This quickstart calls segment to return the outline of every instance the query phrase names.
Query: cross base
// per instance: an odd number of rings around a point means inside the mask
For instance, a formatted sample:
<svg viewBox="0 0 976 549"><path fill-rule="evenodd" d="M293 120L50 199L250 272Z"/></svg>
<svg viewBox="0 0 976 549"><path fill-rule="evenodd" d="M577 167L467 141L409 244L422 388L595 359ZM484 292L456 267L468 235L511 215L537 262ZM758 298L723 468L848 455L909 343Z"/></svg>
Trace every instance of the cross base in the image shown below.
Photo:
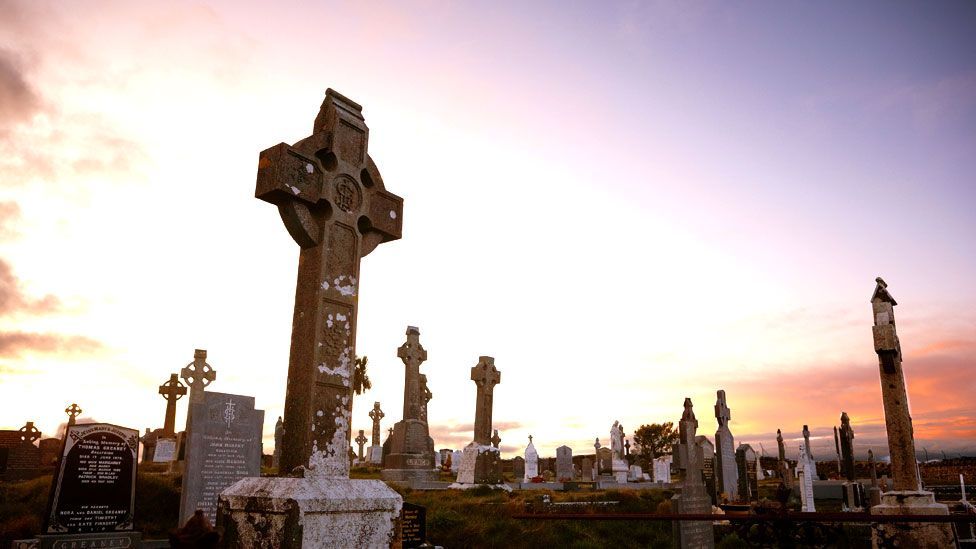
<svg viewBox="0 0 976 549"><path fill-rule="evenodd" d="M379 480L265 477L242 479L223 491L219 496L217 526L222 535L222 543L224 547L336 548L359 547L390 547L394 542L403 501L401 496Z"/></svg>
<svg viewBox="0 0 976 549"><path fill-rule="evenodd" d="M899 547L930 548L958 547L951 523L874 523L872 527L872 548ZM937 503L932 492L922 491L891 491L881 494L881 504L870 508L871 515L899 515L906 514L949 515L948 507L944 504Z"/></svg>

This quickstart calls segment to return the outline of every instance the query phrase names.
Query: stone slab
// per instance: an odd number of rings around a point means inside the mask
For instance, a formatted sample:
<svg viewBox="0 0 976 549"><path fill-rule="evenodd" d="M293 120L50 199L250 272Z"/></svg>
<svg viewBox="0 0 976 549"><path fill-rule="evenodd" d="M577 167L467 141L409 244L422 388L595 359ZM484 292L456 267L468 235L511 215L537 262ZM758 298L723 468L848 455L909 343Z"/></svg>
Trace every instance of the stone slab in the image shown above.
<svg viewBox="0 0 976 549"><path fill-rule="evenodd" d="M154 453L152 461L155 462L170 462L175 458L176 452L176 438L168 439L170 438L158 438L155 443Z"/></svg>
<svg viewBox="0 0 976 549"><path fill-rule="evenodd" d="M872 547L909 547L923 549L932 549L957 546L956 539L951 523L874 523L872 527ZM881 495L881 504L870 508L871 515L904 515L908 514L925 515L949 515L948 507L944 504L937 503L932 492L920 491L889 491Z"/></svg>
<svg viewBox="0 0 976 549"><path fill-rule="evenodd" d="M140 532L108 532L99 533L64 535L38 535L40 549L76 549L99 548L124 549L133 548L143 548Z"/></svg>

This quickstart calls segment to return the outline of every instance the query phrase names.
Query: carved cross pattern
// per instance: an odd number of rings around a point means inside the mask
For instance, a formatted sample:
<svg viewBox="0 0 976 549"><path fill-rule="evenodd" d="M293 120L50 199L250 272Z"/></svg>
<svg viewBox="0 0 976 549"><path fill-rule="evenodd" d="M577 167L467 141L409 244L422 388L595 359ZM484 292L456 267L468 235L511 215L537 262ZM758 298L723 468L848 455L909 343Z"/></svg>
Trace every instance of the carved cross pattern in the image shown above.
<svg viewBox="0 0 976 549"><path fill-rule="evenodd" d="M33 422L27 421L25 426L19 429L20 437L21 442L31 444L35 441L41 438L41 432L35 427Z"/></svg>
<svg viewBox="0 0 976 549"><path fill-rule="evenodd" d="M181 377L190 389L190 396L191 402L195 402L202 401L204 389L216 379L216 371L206 362L207 354L206 350L197 349L194 353L194 361L190 363L181 370Z"/></svg>
<svg viewBox="0 0 976 549"><path fill-rule="evenodd" d="M369 412L369 416L373 422L372 433L372 445L380 445L380 420L386 416L380 408L380 402L374 402L374 408Z"/></svg>
<svg viewBox="0 0 976 549"><path fill-rule="evenodd" d="M358 445L358 456L360 460L364 459L364 455L363 448L368 439L365 437L364 430L359 430L359 434L355 440Z"/></svg>
<svg viewBox="0 0 976 549"><path fill-rule="evenodd" d="M68 423L71 425L73 425L77 416L83 412L82 408L75 403L73 403L65 409L65 413L69 416Z"/></svg>
<svg viewBox="0 0 976 549"><path fill-rule="evenodd" d="M629 439L627 439L624 444L625 450L625 455L629 455L630 453L630 447L631 445Z"/></svg>
<svg viewBox="0 0 976 549"><path fill-rule="evenodd" d="M717 401L715 407L715 414L720 427L727 427L731 417L731 412L726 403L726 397L724 389L717 391Z"/></svg>
<svg viewBox="0 0 976 549"><path fill-rule="evenodd" d="M494 365L494 358L489 356L481 356L477 365L471 368L471 378L476 384L477 388L474 433L474 441L482 445L488 445L490 441L493 406L493 392L494 386L500 383L500 373Z"/></svg>
<svg viewBox="0 0 976 549"><path fill-rule="evenodd" d="M493 435L491 439L491 443L493 447L498 448L501 441L499 434L497 429L495 429L493 433Z"/></svg>

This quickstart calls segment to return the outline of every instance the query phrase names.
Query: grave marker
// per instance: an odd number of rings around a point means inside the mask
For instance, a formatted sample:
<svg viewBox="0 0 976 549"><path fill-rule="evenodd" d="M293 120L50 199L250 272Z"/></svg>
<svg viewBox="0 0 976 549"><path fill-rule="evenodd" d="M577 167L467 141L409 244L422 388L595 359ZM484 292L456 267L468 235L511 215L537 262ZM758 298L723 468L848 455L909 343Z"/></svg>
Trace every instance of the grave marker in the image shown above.
<svg viewBox="0 0 976 549"><path fill-rule="evenodd" d="M738 471L735 459L735 450L734 439L729 427L729 422L731 418L731 412L727 405L725 390L718 390L714 413L718 423L718 428L715 434L715 461L716 489L721 497L722 493L730 501L736 501L738 494Z"/></svg>
<svg viewBox="0 0 976 549"><path fill-rule="evenodd" d="M436 480L433 439L429 435L429 427L427 421L427 403L432 397L426 383L426 377L420 373L420 365L427 360L427 352L419 341L420 333L418 327L408 326L406 332L406 341L397 349L397 355L404 364L404 392L403 419L395 424L390 440L390 453L383 458L382 479L393 481L413 481L428 482ZM378 425L375 419L373 424Z"/></svg>
<svg viewBox="0 0 976 549"><path fill-rule="evenodd" d="M574 474L572 458L573 454L572 449L564 445L556 448L556 478L560 481L570 481L574 480Z"/></svg>
<svg viewBox="0 0 976 549"><path fill-rule="evenodd" d="M674 446L672 455L676 457L678 468L684 470L684 478L681 484L680 493L672 497L672 506L676 513L685 514L711 514L711 500L702 481L701 468L702 454L696 440L698 423L693 412L693 405L690 397L684 400L684 411L679 422L679 443ZM674 521L672 529L676 547L685 548L706 549L714 547L714 537L712 521Z"/></svg>

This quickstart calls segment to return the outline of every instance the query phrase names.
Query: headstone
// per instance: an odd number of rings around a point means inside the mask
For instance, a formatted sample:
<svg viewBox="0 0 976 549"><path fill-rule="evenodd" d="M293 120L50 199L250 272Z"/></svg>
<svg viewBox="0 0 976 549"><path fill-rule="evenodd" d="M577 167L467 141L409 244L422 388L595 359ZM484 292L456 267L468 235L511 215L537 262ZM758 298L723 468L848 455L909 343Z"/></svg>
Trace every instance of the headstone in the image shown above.
<svg viewBox="0 0 976 549"><path fill-rule="evenodd" d="M457 473L459 468L462 456L462 452L460 450L456 450L452 452L451 471L453 473Z"/></svg>
<svg viewBox="0 0 976 549"><path fill-rule="evenodd" d="M674 446L673 454L676 458L679 469L684 470L684 477L681 483L680 493L672 497L672 507L675 512L681 514L711 514L711 500L702 481L701 468L702 457L696 438L698 423L693 412L693 405L690 397L684 400L684 411L679 422L679 444ZM713 523L709 521L691 521L683 520L672 522L674 546L683 549L687 548L706 549L714 547Z"/></svg>
<svg viewBox="0 0 976 549"><path fill-rule="evenodd" d="M653 478L654 482L667 483L672 483L671 475L672 455L666 455L654 459L653 464Z"/></svg>
<svg viewBox="0 0 976 549"><path fill-rule="evenodd" d="M584 481L591 482L595 480L594 472L594 467L593 460L587 457L588 458L583 458L581 466L581 479Z"/></svg>
<svg viewBox="0 0 976 549"><path fill-rule="evenodd" d="M139 435L138 430L103 423L73 424L67 428L63 452L52 484L40 547L129 547L140 545L141 533L134 531L135 489Z"/></svg>
<svg viewBox="0 0 976 549"><path fill-rule="evenodd" d="M176 437L172 438L160 438L156 440L152 461L155 462L170 462L174 460L176 456Z"/></svg>
<svg viewBox="0 0 976 549"><path fill-rule="evenodd" d="M778 474L781 480L787 489L792 489L793 485L793 474L791 470L785 454L785 446L783 437L780 429L777 429L778 461L777 460Z"/></svg>
<svg viewBox="0 0 976 549"><path fill-rule="evenodd" d="M494 358L489 356L480 356L477 364L471 368L471 379L476 385L476 404L473 441L465 448L457 478L457 484L498 484L501 480L500 453L498 448L491 446L493 395L494 388L500 381L500 373L494 365Z"/></svg>
<svg viewBox="0 0 976 549"><path fill-rule="evenodd" d="M881 491L878 480L877 473L876 464L873 452L870 448L868 452L869 467L870 471L871 485L868 490L869 507L873 507L881 503Z"/></svg>
<svg viewBox="0 0 976 549"><path fill-rule="evenodd" d="M412 481L425 482L437 480L437 474L434 470L434 443L429 434L426 412L431 394L427 387L426 377L420 373L420 366L427 358L427 352L419 341L419 328L411 326L406 329L406 342L399 347L397 354L403 363L405 368L403 419L394 425L390 452L385 458L383 464L382 478L391 481Z"/></svg>
<svg viewBox="0 0 976 549"><path fill-rule="evenodd" d="M35 443L41 438L41 432L35 427L33 422L26 422L25 426L17 430L10 430L0 431L0 480L10 481L31 479L41 474L41 451Z"/></svg>
<svg viewBox="0 0 976 549"><path fill-rule="evenodd" d="M184 494L181 498L180 524L185 523L197 509L203 510L206 517L213 525L216 521L218 497L223 490L244 478L260 476L264 411L255 409L255 397L215 392L205 392L203 402L191 403L190 413L193 417L193 425L188 444L188 454L183 486Z"/></svg>
<svg viewBox="0 0 976 549"><path fill-rule="evenodd" d="M613 461L611 448L606 447L597 448L598 471L598 475L611 476L613 475Z"/></svg>
<svg viewBox="0 0 976 549"><path fill-rule="evenodd" d="M286 539L291 547L318 547L325 542L340 547L386 546L393 542L394 527L402 506L402 497L380 480L349 480L348 450L353 399L352 388L359 285L359 261L381 243L401 238L402 199L386 191L382 178L367 151L368 133L360 105L329 89L315 122L312 135L291 146L281 143L260 153L255 196L276 205L288 232L301 248L299 263L286 394L281 469L289 472L304 466L303 478L247 478L222 492L220 503L226 546L281 546ZM296 511L288 517L270 511L288 506ZM393 444L394 453L404 448Z"/></svg>
<svg viewBox="0 0 976 549"><path fill-rule="evenodd" d="M851 426L849 415L845 412L841 413L841 427L839 434L840 461L841 465L840 471L842 476L846 481L843 485L844 495L844 507L848 510L862 512L864 507L864 495L862 485L855 480L855 463L853 453L854 432Z"/></svg>
<svg viewBox="0 0 976 549"><path fill-rule="evenodd" d="M406 549L410 548L429 547L426 543L426 508L422 506L404 502L401 517L401 533L402 547Z"/></svg>
<svg viewBox="0 0 976 549"><path fill-rule="evenodd" d="M714 506L719 503L717 487L717 482L715 470L715 447L711 441L704 435L700 435L696 437L696 443L702 451L702 474L704 484Z"/></svg>
<svg viewBox="0 0 976 549"><path fill-rule="evenodd" d="M806 443L802 443L799 448L799 454L797 466L798 483L800 490L801 512L816 512L813 491L813 479L815 475L815 464L809 456L807 450Z"/></svg>
<svg viewBox="0 0 976 549"><path fill-rule="evenodd" d="M358 435L355 441L358 445L358 458L360 462L365 461L364 448L365 443L369 440L365 436L365 431L360 429ZM436 464L439 465L439 463Z"/></svg>
<svg viewBox="0 0 976 549"><path fill-rule="evenodd" d="M282 439L284 430L282 417L279 416L275 425L274 438L274 450L272 458L272 467L280 473L280 459L282 447Z"/></svg>
<svg viewBox="0 0 976 549"><path fill-rule="evenodd" d="M631 482L644 480L643 479L644 474L642 468L638 465L631 465L629 468L628 476L627 480Z"/></svg>
<svg viewBox="0 0 976 549"><path fill-rule="evenodd" d="M368 458L371 464L382 464L382 447L380 441L380 422L385 416L380 406L380 402L376 401L373 408L369 413L369 416L372 421L371 445L368 452ZM445 459L443 455L441 459Z"/></svg>
<svg viewBox="0 0 976 549"><path fill-rule="evenodd" d="M177 374L172 373L168 381L163 384L159 387L159 394L162 395L167 402L164 420L163 434L168 437L175 435L175 425L176 407L177 401L187 393L187 389L178 379Z"/></svg>
<svg viewBox="0 0 976 549"><path fill-rule="evenodd" d="M611 464L612 474L618 483L625 484L627 480L629 469L624 452L624 435L623 428L619 421L615 421L610 431L611 451L612 455L611 460Z"/></svg>
<svg viewBox="0 0 976 549"><path fill-rule="evenodd" d="M725 390L718 390L714 413L718 423L718 428L715 435L715 456L716 488L721 500L723 496L730 501L736 501L738 497L738 471L735 459L735 446L733 436L729 428L729 422L731 418L731 412L727 405Z"/></svg>
<svg viewBox="0 0 976 549"><path fill-rule="evenodd" d="M574 480L573 467L572 459L573 455L572 449L564 445L556 448L556 477L560 482Z"/></svg>
<svg viewBox="0 0 976 549"><path fill-rule="evenodd" d="M523 482L529 482L535 477L539 476L539 458L538 453L534 446L532 439L533 439L532 435L529 435L529 442L524 452L525 467L524 471Z"/></svg>
<svg viewBox="0 0 976 549"><path fill-rule="evenodd" d="M919 514L948 515L948 506L936 502L933 492L922 490L916 458L906 384L903 370L901 349L892 308L898 304L887 290L887 284L879 277L871 300L874 320L873 332L874 348L879 360L879 369L893 484L893 490L882 495L880 504L871 508L871 514L884 515ZM874 523L872 527L872 542L875 547L949 547L957 544L951 523Z"/></svg>
<svg viewBox="0 0 976 549"><path fill-rule="evenodd" d="M746 444L740 444L736 451L736 458L738 478L739 485L738 490L739 498L743 501L758 501L758 484L757 455L750 445Z"/></svg>
<svg viewBox="0 0 976 549"><path fill-rule="evenodd" d="M806 458L812 465L808 469L808 476L810 476L812 480L816 480L820 479L819 475L816 469L816 461L812 453L812 446L810 442L810 438L811 434L807 425L805 424L802 432L804 440L804 444L806 449Z"/></svg>
<svg viewBox="0 0 976 549"><path fill-rule="evenodd" d="M521 456L517 456L512 459L513 469L513 478L518 482L522 481L525 476L525 468L526 460Z"/></svg>

